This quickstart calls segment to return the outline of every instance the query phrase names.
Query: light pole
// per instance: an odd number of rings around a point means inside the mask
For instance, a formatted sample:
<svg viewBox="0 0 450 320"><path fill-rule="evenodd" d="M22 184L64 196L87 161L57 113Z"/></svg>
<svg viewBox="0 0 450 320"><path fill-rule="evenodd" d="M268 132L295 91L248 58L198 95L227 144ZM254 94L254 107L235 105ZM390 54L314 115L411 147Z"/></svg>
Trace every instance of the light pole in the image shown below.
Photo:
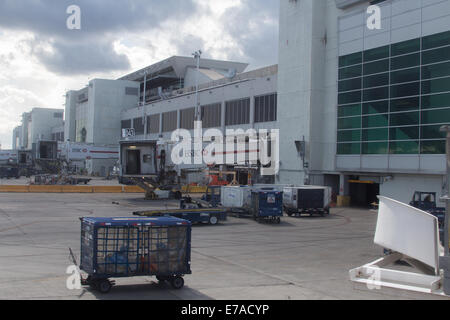
<svg viewBox="0 0 450 320"><path fill-rule="evenodd" d="M201 121L201 117L199 109L199 101L198 97L199 83L199 78L200 60L202 52L200 49L192 54L193 55L195 60L196 60L197 65L196 80L196 88L195 101L196 105L195 108L196 117L195 115L196 121Z"/></svg>

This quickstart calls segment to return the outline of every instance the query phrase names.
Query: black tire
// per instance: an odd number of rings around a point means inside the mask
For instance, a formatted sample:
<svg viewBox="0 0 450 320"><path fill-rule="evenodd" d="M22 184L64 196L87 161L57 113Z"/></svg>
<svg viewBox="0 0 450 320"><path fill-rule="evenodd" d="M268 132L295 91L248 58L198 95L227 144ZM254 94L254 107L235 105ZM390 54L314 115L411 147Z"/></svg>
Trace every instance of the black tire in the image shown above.
<svg viewBox="0 0 450 320"><path fill-rule="evenodd" d="M276 222L277 224L281 224L281 219L279 216L277 219L276 217Z"/></svg>
<svg viewBox="0 0 450 320"><path fill-rule="evenodd" d="M107 279L103 279L103 280L98 281L97 286L98 291L103 294L105 294L109 293L112 287L112 286L111 282Z"/></svg>
<svg viewBox="0 0 450 320"><path fill-rule="evenodd" d="M179 290L183 288L184 286L184 279L182 277L178 276L177 277L173 277L171 280L171 285L174 289Z"/></svg>
<svg viewBox="0 0 450 320"><path fill-rule="evenodd" d="M212 225L217 225L218 223L218 218L215 216L210 216L209 220L209 224Z"/></svg>

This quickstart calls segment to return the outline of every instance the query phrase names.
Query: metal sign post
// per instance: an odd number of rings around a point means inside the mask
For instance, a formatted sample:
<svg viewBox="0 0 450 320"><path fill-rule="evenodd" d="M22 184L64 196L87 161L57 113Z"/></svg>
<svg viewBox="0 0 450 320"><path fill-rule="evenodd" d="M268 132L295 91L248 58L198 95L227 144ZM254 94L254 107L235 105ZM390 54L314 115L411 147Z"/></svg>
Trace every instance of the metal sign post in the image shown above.
<svg viewBox="0 0 450 320"><path fill-rule="evenodd" d="M444 272L444 292L446 295L450 295L450 261L449 246L450 222L449 224L450 216L450 125L441 127L441 131L447 133L447 139L446 146L447 154L446 159L447 171L447 175L446 190L447 194L444 198L447 204L446 206L447 210L446 211L444 231L444 239L445 255L440 260L440 265Z"/></svg>

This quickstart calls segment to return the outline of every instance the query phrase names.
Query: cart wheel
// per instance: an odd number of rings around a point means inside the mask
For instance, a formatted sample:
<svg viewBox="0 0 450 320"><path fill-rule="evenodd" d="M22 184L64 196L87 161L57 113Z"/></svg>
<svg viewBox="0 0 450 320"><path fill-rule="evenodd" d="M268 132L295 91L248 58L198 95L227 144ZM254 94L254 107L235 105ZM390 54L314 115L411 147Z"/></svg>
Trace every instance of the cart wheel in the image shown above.
<svg viewBox="0 0 450 320"><path fill-rule="evenodd" d="M111 282L107 279L103 279L105 280L100 280L97 284L97 288L101 293L105 294L109 293L112 287L112 286Z"/></svg>
<svg viewBox="0 0 450 320"><path fill-rule="evenodd" d="M278 217L276 220L276 223L279 224L281 223L281 218Z"/></svg>
<svg viewBox="0 0 450 320"><path fill-rule="evenodd" d="M182 277L178 276L171 279L171 285L174 289L178 290L182 288L183 288L184 284L184 279Z"/></svg>
<svg viewBox="0 0 450 320"><path fill-rule="evenodd" d="M216 225L218 222L218 218L214 216L211 216L209 220L209 224L212 225Z"/></svg>

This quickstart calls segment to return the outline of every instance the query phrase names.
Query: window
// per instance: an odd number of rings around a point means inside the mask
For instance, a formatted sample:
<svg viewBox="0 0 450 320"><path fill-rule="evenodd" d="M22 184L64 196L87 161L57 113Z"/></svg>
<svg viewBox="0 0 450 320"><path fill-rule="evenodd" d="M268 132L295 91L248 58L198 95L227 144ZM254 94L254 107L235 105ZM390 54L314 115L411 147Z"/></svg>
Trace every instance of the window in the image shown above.
<svg viewBox="0 0 450 320"><path fill-rule="evenodd" d="M378 62L366 63L364 66L364 75L368 75L378 73L389 71L389 59L385 59L387 60L376 61Z"/></svg>
<svg viewBox="0 0 450 320"><path fill-rule="evenodd" d="M446 133L440 131L441 125L437 125L433 126L422 126L421 129L421 138L424 139L445 139L446 137Z"/></svg>
<svg viewBox="0 0 450 320"><path fill-rule="evenodd" d="M389 46L383 46L385 47L381 47L365 51L364 54L364 62L378 60L389 57L389 50L390 50Z"/></svg>
<svg viewBox="0 0 450 320"><path fill-rule="evenodd" d="M349 155L360 155L361 153L361 144L359 143L339 143L337 149L337 153L340 155L344 154Z"/></svg>
<svg viewBox="0 0 450 320"><path fill-rule="evenodd" d="M338 129L354 129L361 128L361 117L353 117L351 118L342 118L338 120Z"/></svg>
<svg viewBox="0 0 450 320"><path fill-rule="evenodd" d="M173 131L177 129L177 111L173 111L171 112L167 112L162 114L162 132L168 132Z"/></svg>
<svg viewBox="0 0 450 320"><path fill-rule="evenodd" d="M428 109L439 108L450 107L450 93L445 93L447 94L443 94L424 96L422 98L422 109Z"/></svg>
<svg viewBox="0 0 450 320"><path fill-rule="evenodd" d="M443 46L450 45L450 31L449 31L437 34L428 36L423 38L422 43L422 47L424 50Z"/></svg>
<svg viewBox="0 0 450 320"><path fill-rule="evenodd" d="M54 118L63 119L63 113L62 112L58 112L53 114Z"/></svg>
<svg viewBox="0 0 450 320"><path fill-rule="evenodd" d="M347 91L358 90L362 88L361 78L357 78L355 79L353 79L341 81L339 83L339 91L342 92Z"/></svg>
<svg viewBox="0 0 450 320"><path fill-rule="evenodd" d="M420 127L417 126L413 127L405 127L391 128L390 131L390 139L391 141L400 140L415 140L419 139L419 128Z"/></svg>
<svg viewBox="0 0 450 320"><path fill-rule="evenodd" d="M390 117L390 125L393 126L419 125L419 116L420 118L419 112L409 112L407 113L399 113L391 114Z"/></svg>
<svg viewBox="0 0 450 320"><path fill-rule="evenodd" d="M387 87L383 87L379 88L364 90L363 95L363 99L364 101L381 100L389 98L389 88Z"/></svg>
<svg viewBox="0 0 450 320"><path fill-rule="evenodd" d="M388 125L388 116L387 114L385 115L381 115L367 116L363 117L363 128L368 128L383 127L387 127Z"/></svg>
<svg viewBox="0 0 450 320"><path fill-rule="evenodd" d="M339 59L339 63L340 67L350 66L356 64L360 64L362 61L362 54L363 53L360 52L356 53L340 57Z"/></svg>
<svg viewBox="0 0 450 320"><path fill-rule="evenodd" d="M394 70L407 68L414 67L420 65L420 55L419 53L415 53L410 55L402 56L396 58L392 58L391 61L391 70Z"/></svg>
<svg viewBox="0 0 450 320"><path fill-rule="evenodd" d="M364 103L363 106L363 114L371 114L384 113L388 113L389 111L389 100L386 100L382 101Z"/></svg>
<svg viewBox="0 0 450 320"><path fill-rule="evenodd" d="M267 122L276 121L277 119L277 94L272 94L264 96L255 97L255 120L254 118L255 123Z"/></svg>
<svg viewBox="0 0 450 320"><path fill-rule="evenodd" d="M399 71L393 72L391 74L391 83L393 84L407 82L411 82L420 80L420 68L413 68L411 69L407 69Z"/></svg>
<svg viewBox="0 0 450 320"><path fill-rule="evenodd" d="M445 62L447 63L443 63L426 66L422 67L422 79L428 79L441 77L450 76L450 62Z"/></svg>
<svg viewBox="0 0 450 320"><path fill-rule="evenodd" d="M339 94L338 101L339 104L350 104L352 103L361 102L361 91L356 91L354 92L350 92Z"/></svg>
<svg viewBox="0 0 450 320"><path fill-rule="evenodd" d="M420 50L420 39L415 39L411 40L391 45L391 52L392 56L401 55L403 55L409 53L416 52Z"/></svg>
<svg viewBox="0 0 450 320"><path fill-rule="evenodd" d="M145 133L145 131L144 122L142 117L137 118L133 119L133 127L135 130L135 134L137 135L141 135Z"/></svg>
<svg viewBox="0 0 450 320"><path fill-rule="evenodd" d="M443 78L425 81L422 82L422 94L430 94L444 92L449 92L450 90L450 77L446 78Z"/></svg>
<svg viewBox="0 0 450 320"><path fill-rule="evenodd" d="M385 142L381 142L363 143L362 146L362 154L387 154L388 150L388 143L387 141Z"/></svg>
<svg viewBox="0 0 450 320"><path fill-rule="evenodd" d="M345 131L339 131L338 134L338 142L357 142L361 141L361 130L347 130Z"/></svg>
<svg viewBox="0 0 450 320"><path fill-rule="evenodd" d="M392 99L391 102L390 112L401 112L414 110L418 110L420 105L420 98L418 97L412 97L412 98Z"/></svg>
<svg viewBox="0 0 450 320"><path fill-rule="evenodd" d="M220 103L216 103L218 104L214 104L203 106L201 107L202 119L203 123L202 124L204 128L206 128L221 127L222 111L222 107Z"/></svg>
<svg viewBox="0 0 450 320"><path fill-rule="evenodd" d="M343 117L356 116L361 115L361 105L359 104L356 105L340 106L338 110L338 115L339 117Z"/></svg>
<svg viewBox="0 0 450 320"><path fill-rule="evenodd" d="M226 126L245 124L250 124L250 97L245 99L230 101L226 102Z"/></svg>
<svg viewBox="0 0 450 320"><path fill-rule="evenodd" d="M384 85L389 85L389 73L383 73L385 74L381 74L365 77L364 78L364 88L377 87L386 86Z"/></svg>
<svg viewBox="0 0 450 320"><path fill-rule="evenodd" d="M429 51L426 51L422 53L422 64L430 64L450 60L450 51L449 47L446 47L442 48Z"/></svg>
<svg viewBox="0 0 450 320"><path fill-rule="evenodd" d="M362 75L362 65L357 65L355 66L350 67L346 68L343 68L339 70L339 78L340 80L345 79L359 77Z"/></svg>
<svg viewBox="0 0 450 320"><path fill-rule="evenodd" d="M131 127L131 120L122 120L121 123L121 129L131 129L132 125Z"/></svg>
<svg viewBox="0 0 450 320"><path fill-rule="evenodd" d="M148 116L147 121L147 133L152 134L158 134L160 131L160 114L156 114L154 115Z"/></svg>
<svg viewBox="0 0 450 320"><path fill-rule="evenodd" d="M391 89L391 98L403 97L412 96L416 96L420 94L420 82L414 82L416 83L411 83L399 85L392 86Z"/></svg>
<svg viewBox="0 0 450 320"><path fill-rule="evenodd" d="M188 130L192 130L194 129L195 113L195 107L193 108L185 109L180 111L180 128Z"/></svg>
<svg viewBox="0 0 450 320"><path fill-rule="evenodd" d="M435 110L423 111L422 114L422 124L440 124L449 123L450 121L450 109L438 109L440 110Z"/></svg>
<svg viewBox="0 0 450 320"><path fill-rule="evenodd" d="M397 142L391 142L389 148L389 153L392 154L418 154L419 152L419 141L401 141Z"/></svg>
<svg viewBox="0 0 450 320"><path fill-rule="evenodd" d="M382 129L366 129L362 131L362 141L381 141L388 140L388 128L384 128Z"/></svg>
<svg viewBox="0 0 450 320"><path fill-rule="evenodd" d="M446 140L438 140L434 141L422 141L421 144L421 154L446 154Z"/></svg>

